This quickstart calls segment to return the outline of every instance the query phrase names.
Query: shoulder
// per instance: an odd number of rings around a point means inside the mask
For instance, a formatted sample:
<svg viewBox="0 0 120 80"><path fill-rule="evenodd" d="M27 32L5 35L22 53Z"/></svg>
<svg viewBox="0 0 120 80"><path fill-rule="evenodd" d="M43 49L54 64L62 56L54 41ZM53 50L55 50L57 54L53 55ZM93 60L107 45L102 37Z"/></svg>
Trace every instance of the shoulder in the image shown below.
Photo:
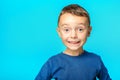
<svg viewBox="0 0 120 80"><path fill-rule="evenodd" d="M98 66L99 71L101 67L101 65L103 65L102 59L101 59L100 55L99 55L95 53L86 51L87 59L87 61L88 59L90 63L95 65Z"/></svg>
<svg viewBox="0 0 120 80"><path fill-rule="evenodd" d="M56 63L55 64L59 62L62 58L62 53L63 52L59 53L50 57L47 61L47 63L54 63L52 64Z"/></svg>
<svg viewBox="0 0 120 80"><path fill-rule="evenodd" d="M61 53L63 52L59 53L58 53L50 57L49 60L52 60L57 59L61 57Z"/></svg>
<svg viewBox="0 0 120 80"><path fill-rule="evenodd" d="M87 59L91 60L95 62L101 63L101 59L100 55L96 54L97 53L85 51L85 56L86 54Z"/></svg>
<svg viewBox="0 0 120 80"><path fill-rule="evenodd" d="M57 66L60 61L60 59L59 59L61 55L61 53L59 53L57 54L52 56L46 61L42 67L43 71L45 69L49 69L50 70L56 66ZM55 65L55 66L54 67L54 65Z"/></svg>
<svg viewBox="0 0 120 80"><path fill-rule="evenodd" d="M97 54L93 52L91 52L85 51L85 54L90 57L99 58L101 57Z"/></svg>

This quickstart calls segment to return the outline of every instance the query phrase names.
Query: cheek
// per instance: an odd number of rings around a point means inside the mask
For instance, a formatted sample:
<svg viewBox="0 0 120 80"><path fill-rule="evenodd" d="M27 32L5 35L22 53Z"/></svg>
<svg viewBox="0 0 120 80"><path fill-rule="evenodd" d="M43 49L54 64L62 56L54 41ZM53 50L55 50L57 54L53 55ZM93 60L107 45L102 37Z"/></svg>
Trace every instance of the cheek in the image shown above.
<svg viewBox="0 0 120 80"><path fill-rule="evenodd" d="M61 38L63 39L67 39L69 36L69 34L67 34L61 33Z"/></svg>
<svg viewBox="0 0 120 80"><path fill-rule="evenodd" d="M61 36L62 40L67 40L68 39L68 35L63 35Z"/></svg>
<svg viewBox="0 0 120 80"><path fill-rule="evenodd" d="M79 37L80 39L85 40L87 39L87 35L89 34L85 33L83 35L82 33Z"/></svg>

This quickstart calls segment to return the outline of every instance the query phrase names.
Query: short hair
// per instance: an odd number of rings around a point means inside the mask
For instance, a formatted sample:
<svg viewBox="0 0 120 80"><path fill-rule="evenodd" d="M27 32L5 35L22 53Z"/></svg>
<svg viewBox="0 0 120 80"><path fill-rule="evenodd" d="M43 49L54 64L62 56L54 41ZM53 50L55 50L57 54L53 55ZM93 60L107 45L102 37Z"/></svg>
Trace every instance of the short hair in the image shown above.
<svg viewBox="0 0 120 80"><path fill-rule="evenodd" d="M64 7L61 12L58 18L58 23L59 25L59 21L61 16L62 15L66 13L69 13L74 15L79 16L87 17L89 25L90 25L90 17L88 12L86 11L88 10L86 10L81 6L77 4L71 4L69 5Z"/></svg>

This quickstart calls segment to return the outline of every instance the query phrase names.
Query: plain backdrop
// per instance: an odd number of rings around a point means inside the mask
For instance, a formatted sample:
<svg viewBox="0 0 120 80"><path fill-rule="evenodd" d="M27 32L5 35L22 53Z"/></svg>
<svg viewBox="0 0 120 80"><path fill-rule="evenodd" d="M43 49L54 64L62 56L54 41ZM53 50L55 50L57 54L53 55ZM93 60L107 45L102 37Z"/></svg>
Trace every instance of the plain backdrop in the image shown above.
<svg viewBox="0 0 120 80"><path fill-rule="evenodd" d="M78 4L82 6L89 12L91 19L92 32L87 42L84 47L85 50L96 53L96 54L100 55L104 63L108 70L110 75L113 80L120 80L120 27L120 1L118 0L50 0L1 0L0 3L0 80L34 80L35 77L38 73L43 64L52 56L57 54L64 50L65 48L61 41L56 31L57 26L57 22L58 16L60 12L63 7L69 4Z"/></svg>

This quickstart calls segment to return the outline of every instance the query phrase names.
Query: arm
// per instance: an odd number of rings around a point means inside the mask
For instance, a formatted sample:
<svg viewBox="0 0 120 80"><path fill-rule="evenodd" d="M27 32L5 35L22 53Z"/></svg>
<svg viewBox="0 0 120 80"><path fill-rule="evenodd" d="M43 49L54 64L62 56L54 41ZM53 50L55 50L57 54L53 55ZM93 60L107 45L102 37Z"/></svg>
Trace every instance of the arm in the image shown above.
<svg viewBox="0 0 120 80"><path fill-rule="evenodd" d="M109 75L107 70L101 59L100 60L100 64L101 62L100 66L100 70L98 76L99 80L112 80Z"/></svg>
<svg viewBox="0 0 120 80"><path fill-rule="evenodd" d="M46 62L41 69L37 76L36 76L35 80L51 80L50 67L50 66L49 62Z"/></svg>

